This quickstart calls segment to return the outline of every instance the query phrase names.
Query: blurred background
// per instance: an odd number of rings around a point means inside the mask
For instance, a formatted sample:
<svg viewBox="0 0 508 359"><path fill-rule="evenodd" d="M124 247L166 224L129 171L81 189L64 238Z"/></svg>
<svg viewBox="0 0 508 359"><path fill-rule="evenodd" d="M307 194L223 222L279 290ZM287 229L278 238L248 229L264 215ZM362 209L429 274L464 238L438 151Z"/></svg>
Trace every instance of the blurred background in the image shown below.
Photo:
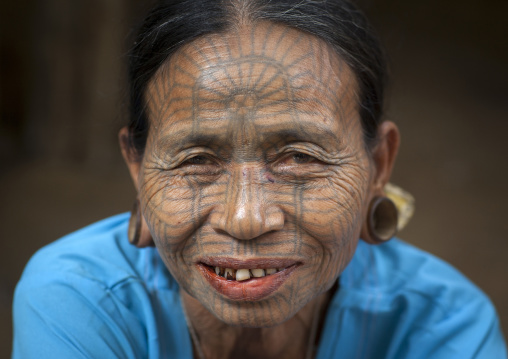
<svg viewBox="0 0 508 359"><path fill-rule="evenodd" d="M130 0L2 0L0 4L0 199L0 227L2 231L0 249L0 357L9 357L11 345L11 306L13 290L29 257L39 248L63 235L104 217L130 209L136 195L117 147L116 133L126 120L124 101L126 89L125 71L126 53L132 29L152 1ZM359 0L361 6L369 15L387 48L392 74L387 118L398 123L402 134L402 144L393 182L410 191L416 197L416 214L400 237L446 260L462 271L490 296L497 307L505 332L508 332L508 224L506 204L508 197L508 23L508 0L436 0L418 1L396 0Z"/></svg>

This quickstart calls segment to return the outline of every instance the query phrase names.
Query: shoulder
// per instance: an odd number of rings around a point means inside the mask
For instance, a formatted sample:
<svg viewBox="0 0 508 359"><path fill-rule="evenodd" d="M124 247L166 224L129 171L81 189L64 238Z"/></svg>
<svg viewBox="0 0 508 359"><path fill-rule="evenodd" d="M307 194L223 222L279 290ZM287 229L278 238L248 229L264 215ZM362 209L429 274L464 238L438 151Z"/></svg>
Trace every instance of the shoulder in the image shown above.
<svg viewBox="0 0 508 359"><path fill-rule="evenodd" d="M136 357L140 353L146 353L149 342L145 337L156 334L155 316L152 308L153 294L159 290L171 293L177 292L177 285L167 271L155 248L139 249L129 244L126 236L129 214L122 214L98 222L64 237L39 250L29 261L16 288L13 307L14 329L13 357L83 357L94 357L96 353L108 353L109 357Z"/></svg>
<svg viewBox="0 0 508 359"><path fill-rule="evenodd" d="M341 277L341 295L336 298L343 310L356 315L355 319L360 331L372 339L372 347L381 346L386 353L386 357L465 358L473 357L483 358L506 358L505 347L495 309L489 299L479 288L453 267L439 258L397 239L378 246L370 246L361 241L353 258ZM413 351L418 348L419 357Z"/></svg>
<svg viewBox="0 0 508 359"><path fill-rule="evenodd" d="M72 233L42 248L35 253L26 266L18 286L30 282L35 278L42 277L44 282L56 280L63 280L70 276L99 283L106 288L113 288L124 281L140 281L149 286L155 270L165 270L155 248L147 248L139 249L129 244L127 237L127 229L129 217L129 213L124 213L102 220ZM158 285L170 285L172 284L158 281Z"/></svg>
<svg viewBox="0 0 508 359"><path fill-rule="evenodd" d="M21 284L35 276L52 274L58 276L64 276L69 273L102 280L108 278L104 271L116 267L117 271L110 281L111 284L128 275L126 263L130 259L129 253L123 253L121 242L129 218L128 214L123 214L105 219L76 231L38 250L27 263L20 281Z"/></svg>
<svg viewBox="0 0 508 359"><path fill-rule="evenodd" d="M367 292L375 292L379 294L394 295L404 292L410 292L432 301L436 304L447 306L456 303L453 299L464 302L477 298L483 300L487 299L483 292L462 274L449 264L433 255L415 247L398 239L394 239L384 244L373 246L360 241L354 257L344 273L342 278L341 285L361 290ZM453 298L448 297L455 293L461 293L461 297Z"/></svg>

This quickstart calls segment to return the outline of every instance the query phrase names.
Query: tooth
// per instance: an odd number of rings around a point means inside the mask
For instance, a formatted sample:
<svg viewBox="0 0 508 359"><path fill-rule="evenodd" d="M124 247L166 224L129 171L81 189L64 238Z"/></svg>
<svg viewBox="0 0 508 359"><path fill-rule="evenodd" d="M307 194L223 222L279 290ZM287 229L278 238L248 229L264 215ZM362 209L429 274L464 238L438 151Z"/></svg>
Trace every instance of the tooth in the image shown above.
<svg viewBox="0 0 508 359"><path fill-rule="evenodd" d="M269 275L274 274L278 271L274 268L268 268L270 269L266 269L266 275Z"/></svg>
<svg viewBox="0 0 508 359"><path fill-rule="evenodd" d="M252 276L257 278L262 277L266 276L265 275L265 273L264 269L251 269L252 275Z"/></svg>
<svg viewBox="0 0 508 359"><path fill-rule="evenodd" d="M225 273L225 278L230 279L235 279L235 277L234 270L230 268L226 268Z"/></svg>
<svg viewBox="0 0 508 359"><path fill-rule="evenodd" d="M221 267L220 270L219 275L223 277L225 277L225 269Z"/></svg>
<svg viewBox="0 0 508 359"><path fill-rule="evenodd" d="M215 272L218 276L220 273L220 268L219 267L215 267Z"/></svg>
<svg viewBox="0 0 508 359"><path fill-rule="evenodd" d="M236 272L236 279L237 281L241 281L245 280L250 279L250 273L248 269L238 269Z"/></svg>

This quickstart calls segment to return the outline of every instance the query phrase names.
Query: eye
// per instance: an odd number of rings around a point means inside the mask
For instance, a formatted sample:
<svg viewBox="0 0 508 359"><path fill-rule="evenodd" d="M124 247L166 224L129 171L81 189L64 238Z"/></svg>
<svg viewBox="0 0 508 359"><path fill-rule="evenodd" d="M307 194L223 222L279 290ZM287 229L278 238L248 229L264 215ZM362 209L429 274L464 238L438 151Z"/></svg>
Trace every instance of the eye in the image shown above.
<svg viewBox="0 0 508 359"><path fill-rule="evenodd" d="M315 157L303 152L293 151L285 155L285 156L275 163L274 170L276 172L298 175L315 174L324 169L324 163Z"/></svg>
<svg viewBox="0 0 508 359"><path fill-rule="evenodd" d="M191 156L181 163L179 167L185 175L215 175L220 174L221 170L220 162L216 158L211 155L205 154L196 154Z"/></svg>
<svg viewBox="0 0 508 359"><path fill-rule="evenodd" d="M321 177L326 173L329 166L326 160L326 155L324 155L309 146L288 146L282 150L279 158L275 157L270 167L272 172L290 180L301 180L306 181Z"/></svg>
<svg viewBox="0 0 508 359"><path fill-rule="evenodd" d="M295 153L291 155L291 158L295 163L300 164L307 164L312 162L316 159L315 158L309 155L302 153Z"/></svg>
<svg viewBox="0 0 508 359"><path fill-rule="evenodd" d="M299 152L293 152L288 154L287 154L281 162L281 164L288 166L290 166L312 164L319 162L316 158L312 156L305 153Z"/></svg>
<svg viewBox="0 0 508 359"><path fill-rule="evenodd" d="M198 155L188 159L184 162L184 164L195 165L208 165L214 163L206 156L202 155Z"/></svg>

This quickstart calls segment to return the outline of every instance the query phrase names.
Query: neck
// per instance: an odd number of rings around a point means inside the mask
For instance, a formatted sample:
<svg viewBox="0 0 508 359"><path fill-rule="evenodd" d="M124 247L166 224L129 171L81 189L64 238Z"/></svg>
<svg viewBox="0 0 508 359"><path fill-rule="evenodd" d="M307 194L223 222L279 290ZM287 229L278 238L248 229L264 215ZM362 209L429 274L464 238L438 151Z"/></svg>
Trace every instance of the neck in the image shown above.
<svg viewBox="0 0 508 359"><path fill-rule="evenodd" d="M201 351L204 355L204 359L227 358L275 358L279 359L290 358L304 358L313 357L312 349L317 339L317 326L321 327L331 293L329 291L312 300L291 318L279 325L266 328L251 328L231 326L221 321L214 316L195 299L181 289L182 304L187 314L188 325L192 327L197 338L193 339L194 351L197 355ZM305 354L310 352L310 356Z"/></svg>

